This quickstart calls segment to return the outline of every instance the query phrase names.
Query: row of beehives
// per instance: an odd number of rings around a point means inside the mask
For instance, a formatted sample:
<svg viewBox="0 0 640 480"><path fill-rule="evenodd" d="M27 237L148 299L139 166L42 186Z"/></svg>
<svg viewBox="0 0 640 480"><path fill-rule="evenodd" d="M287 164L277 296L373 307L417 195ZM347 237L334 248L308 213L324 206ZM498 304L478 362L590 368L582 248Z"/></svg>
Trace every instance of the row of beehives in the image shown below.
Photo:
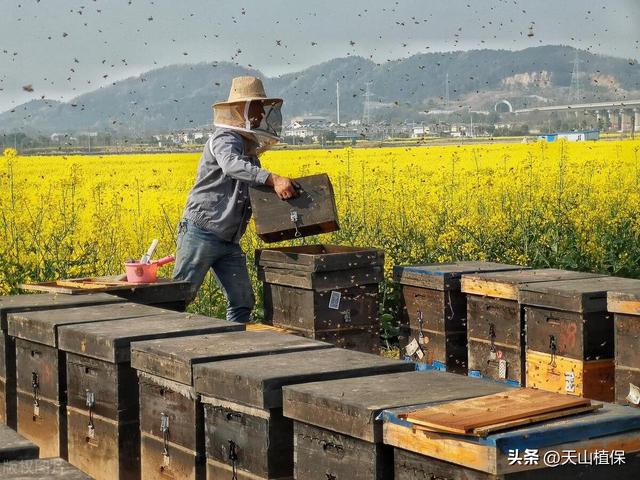
<svg viewBox="0 0 640 480"><path fill-rule="evenodd" d="M282 386L291 383L413 370L412 364L370 354L334 348L329 344L304 337L268 331L245 331L245 325L133 303L105 294L62 296L48 294L1 297L3 365L1 382L2 418L22 436L38 445L41 457L61 457L96 479L140 478L157 478L163 475L176 478L204 478L206 468L209 478L228 478L237 467L240 476L267 478L290 477L293 473L293 444L292 421L282 416Z"/></svg>
<svg viewBox="0 0 640 480"><path fill-rule="evenodd" d="M105 294L78 296L32 295L0 298L0 311L7 329L4 339L3 404L7 421L17 421L17 431L39 447L41 457L61 457L96 479L233 479L378 479L457 478L463 475L498 479L506 463L495 446L485 446L484 463L455 451L454 444L469 448L456 438L453 444L430 440L426 446L406 440L407 432L397 425L381 423L381 410L469 398L506 391L510 385L446 373L413 371L414 364L342 349L312 339L269 331L244 331L244 325L130 303ZM640 448L640 411L610 404L596 420L559 421L547 436L533 435L540 442L561 442L569 447L593 449L597 445L629 445L628 455ZM40 478L70 478L70 470L58 463L39 465ZM607 467L569 467L561 471L599 479ZM633 478L634 470L616 469L617 478ZM521 431L513 432L513 438L529 437ZM539 478L524 471L521 478ZM515 466L508 472L520 475Z"/></svg>
<svg viewBox="0 0 640 480"><path fill-rule="evenodd" d="M8 423L40 446L42 456L63 456L96 478L137 478L141 469L143 478L233 478L313 478L395 478L401 479L460 472L495 474L497 465L480 465L445 457L459 467L434 459L443 453L429 454L430 450L414 449L428 456L413 457L398 448L392 460L393 449L383 445L382 424L378 416L382 410L413 404L428 404L501 392L509 385L436 372L390 373L413 369L412 365L361 353L345 351L314 340L269 332L238 332L244 327L223 321L127 303L107 295L66 296L34 295L0 298L3 366L0 377L0 409ZM606 433L615 443L621 435L632 435L631 451L638 446L640 421L634 409L610 406L599 422L608 424ZM354 256L353 250L330 253L325 249L310 267L332 292L331 273L346 270L339 256ZM562 439L582 443L587 437L583 426L565 422L559 427ZM388 443L408 451L414 448L403 440L407 433L389 424ZM352 262L364 261L360 269L376 259L359 253ZM450 446L436 442L434 449L456 452ZM323 317L317 303L304 308ZM498 462L500 456L494 451L485 454ZM451 264L431 268L453 270ZM308 252L295 260L304 263ZM355 274L352 288L360 284Z"/></svg>
<svg viewBox="0 0 640 480"><path fill-rule="evenodd" d="M42 456L67 456L70 462L97 479L161 478L192 479L270 479L283 478L316 479L338 478L371 479L457 478L462 475L491 478L507 467L497 448L484 446L486 463L458 451L480 446L456 440L431 441L426 445L406 440L410 430L392 422L383 426L380 411L408 405L432 404L496 393L513 388L505 384L439 372L414 372L412 364L334 348L327 344L302 337L267 331L237 331L241 326L219 320L176 313L129 303L104 295L58 298L46 295L3 298L3 314L8 314L9 346L15 341L18 431L38 445ZM533 433L538 442L561 442L568 448L589 448L606 445L630 445L629 454L638 449L640 438L640 411L610 404L594 419L563 420L548 428L547 436ZM62 472L58 478L70 478L69 468L54 464L37 465L42 478L56 478L51 471ZM608 467L569 467L561 471L598 479ZM615 469L617 478L634 478L633 470ZM530 436L517 429L512 435L515 439ZM523 471L522 478L539 478ZM47 302L57 310L47 310Z"/></svg>
<svg viewBox="0 0 640 480"><path fill-rule="evenodd" d="M450 264L395 268L395 277L403 286L403 296L406 309L402 338L408 354L431 368L483 377L518 385L583 396L594 399L636 405L640 403L640 355L638 348L640 329L640 280L553 269L532 270L510 265L474 262L458 262Z"/></svg>

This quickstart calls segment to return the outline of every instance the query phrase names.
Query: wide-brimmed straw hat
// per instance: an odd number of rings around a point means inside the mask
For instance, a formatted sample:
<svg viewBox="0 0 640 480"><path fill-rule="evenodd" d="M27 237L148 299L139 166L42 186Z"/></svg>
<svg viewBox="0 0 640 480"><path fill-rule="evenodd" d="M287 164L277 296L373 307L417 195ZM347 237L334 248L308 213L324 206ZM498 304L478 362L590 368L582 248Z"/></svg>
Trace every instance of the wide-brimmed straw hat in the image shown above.
<svg viewBox="0 0 640 480"><path fill-rule="evenodd" d="M227 100L228 101L218 102L212 106L215 107L241 102L260 100L271 103L282 102L283 100L279 98L267 97L262 81L258 78L251 76L242 76L233 78L229 96Z"/></svg>

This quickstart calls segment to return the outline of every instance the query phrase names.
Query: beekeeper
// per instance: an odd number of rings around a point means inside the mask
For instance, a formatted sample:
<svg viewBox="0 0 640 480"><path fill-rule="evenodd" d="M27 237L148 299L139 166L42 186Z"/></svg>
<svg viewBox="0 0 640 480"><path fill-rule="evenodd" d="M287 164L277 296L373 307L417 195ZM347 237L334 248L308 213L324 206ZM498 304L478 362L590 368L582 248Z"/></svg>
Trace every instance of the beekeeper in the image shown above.
<svg viewBox="0 0 640 480"><path fill-rule="evenodd" d="M279 198L286 199L296 196L296 189L291 179L277 175L261 167L258 155L270 148L278 141L282 126L282 98L267 98L261 79L244 75L233 79L228 101L213 104L215 133L206 142L198 166L195 182L188 195L186 206L178 230L176 262L172 278L191 282L190 303L194 299L210 268L227 300L227 320L248 323L255 300L246 264L246 258L239 244L251 216L248 188L253 185L272 186Z"/></svg>

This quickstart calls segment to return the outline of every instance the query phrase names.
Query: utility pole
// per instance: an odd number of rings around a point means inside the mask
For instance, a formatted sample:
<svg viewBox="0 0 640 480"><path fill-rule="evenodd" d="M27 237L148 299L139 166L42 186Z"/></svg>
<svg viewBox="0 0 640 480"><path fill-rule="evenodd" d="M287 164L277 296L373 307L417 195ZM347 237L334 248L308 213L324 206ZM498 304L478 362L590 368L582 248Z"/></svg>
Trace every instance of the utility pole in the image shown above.
<svg viewBox="0 0 640 480"><path fill-rule="evenodd" d="M337 124L340 125L340 92L339 81L337 81L336 86L336 96L337 116Z"/></svg>
<svg viewBox="0 0 640 480"><path fill-rule="evenodd" d="M449 110L450 100L450 95L449 78L449 74L447 71L446 75L445 86L445 110Z"/></svg>
<svg viewBox="0 0 640 480"><path fill-rule="evenodd" d="M580 65L581 61L577 53L573 62L573 66L571 78L570 93L570 98L580 102L581 98L580 72Z"/></svg>
<svg viewBox="0 0 640 480"><path fill-rule="evenodd" d="M365 97L363 113L363 117L362 121L363 125L369 125L371 122L371 107L370 103L371 93L371 89L372 81L367 81L366 84Z"/></svg>

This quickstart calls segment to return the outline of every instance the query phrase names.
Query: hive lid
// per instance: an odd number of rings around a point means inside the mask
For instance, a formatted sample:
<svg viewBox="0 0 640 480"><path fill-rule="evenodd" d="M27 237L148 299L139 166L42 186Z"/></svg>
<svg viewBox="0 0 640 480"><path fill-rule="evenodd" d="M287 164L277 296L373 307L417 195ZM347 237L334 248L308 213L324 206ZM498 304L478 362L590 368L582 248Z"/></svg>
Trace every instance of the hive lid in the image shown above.
<svg viewBox="0 0 640 480"><path fill-rule="evenodd" d="M292 353L200 364L194 367L194 385L198 393L224 400L264 409L278 408L282 406L282 386L291 384L413 370L413 364L369 354L336 348L329 349Z"/></svg>
<svg viewBox="0 0 640 480"><path fill-rule="evenodd" d="M91 305L53 310L43 310L32 312L11 313L8 317L8 334L14 337L54 347L58 346L58 330L60 326L127 319L155 315L161 315L175 312L154 307L132 303L118 303L105 305Z"/></svg>
<svg viewBox="0 0 640 480"><path fill-rule="evenodd" d="M364 269L375 267L380 267L384 265L384 251L376 248L341 246L323 244L309 245L260 249L256 250L256 265L260 267L276 269L301 270L307 272L319 272Z"/></svg>
<svg viewBox="0 0 640 480"><path fill-rule="evenodd" d="M418 404L433 404L448 401L458 400L503 392L512 388L504 384L442 372L426 371L422 372L406 372L301 384L283 387L283 411L285 416L303 422L375 443L382 442L382 423L377 417L382 410Z"/></svg>
<svg viewBox="0 0 640 480"><path fill-rule="evenodd" d="M76 296L52 294L28 294L4 296L0 296L0 330L6 331L7 327L7 315L10 313L43 310L49 310L61 308L67 308L76 306L106 304L125 302L122 298L102 293L96 294L88 294L80 296Z"/></svg>
<svg viewBox="0 0 640 480"><path fill-rule="evenodd" d="M9 427L4 425L0 425L0 463L9 461L27 459L33 459L38 458L39 452L39 447L21 436ZM0 472L2 472L2 468L0 465Z"/></svg>
<svg viewBox="0 0 640 480"><path fill-rule="evenodd" d="M593 278L570 280L566 280L538 283L524 284L520 285L519 302L525 305L582 313L593 312L605 312L607 308L607 292L636 288L640 288L640 280L605 276Z"/></svg>
<svg viewBox="0 0 640 480"><path fill-rule="evenodd" d="M240 358L328 348L332 348L331 344L294 335L265 331L256 332L243 331L206 335L135 342L131 346L131 366L138 370L188 385L192 385L193 379L192 367L196 364Z"/></svg>
<svg viewBox="0 0 640 480"><path fill-rule="evenodd" d="M517 300L520 285L527 283L533 283L563 280L604 277L605 275L556 269L536 269L532 270L522 270L484 273L470 274L464 274L461 279L461 291L468 294L486 296L511 300Z"/></svg>
<svg viewBox="0 0 640 480"><path fill-rule="evenodd" d="M223 332L244 330L244 324L231 322L199 315L173 312L157 316L65 326L58 328L58 341L60 350L115 363L121 363L130 361L130 344L135 341Z"/></svg>
<svg viewBox="0 0 640 480"><path fill-rule="evenodd" d="M628 289L623 289L612 291L608 291L607 298L607 310L614 313L619 313L631 315L640 315L640 285L639 287Z"/></svg>
<svg viewBox="0 0 640 480"><path fill-rule="evenodd" d="M278 198L272 187L266 186L251 187L249 193L257 235L264 241L269 243L335 231L339 229L338 220L333 188L328 175L321 174L294 179L300 186L299 195L295 198L284 201Z"/></svg>
<svg viewBox="0 0 640 480"><path fill-rule="evenodd" d="M34 459L8 462L4 464L0 465L3 480L92 480L92 478L71 464L60 458L48 458L44 459Z"/></svg>
<svg viewBox="0 0 640 480"><path fill-rule="evenodd" d="M527 270L528 267L490 262L474 261L457 261L459 262L428 264L421 265L395 266L393 271L394 281L401 284L441 290L456 290L460 288L460 279L463 274L467 274L483 272L512 271L518 271Z"/></svg>

